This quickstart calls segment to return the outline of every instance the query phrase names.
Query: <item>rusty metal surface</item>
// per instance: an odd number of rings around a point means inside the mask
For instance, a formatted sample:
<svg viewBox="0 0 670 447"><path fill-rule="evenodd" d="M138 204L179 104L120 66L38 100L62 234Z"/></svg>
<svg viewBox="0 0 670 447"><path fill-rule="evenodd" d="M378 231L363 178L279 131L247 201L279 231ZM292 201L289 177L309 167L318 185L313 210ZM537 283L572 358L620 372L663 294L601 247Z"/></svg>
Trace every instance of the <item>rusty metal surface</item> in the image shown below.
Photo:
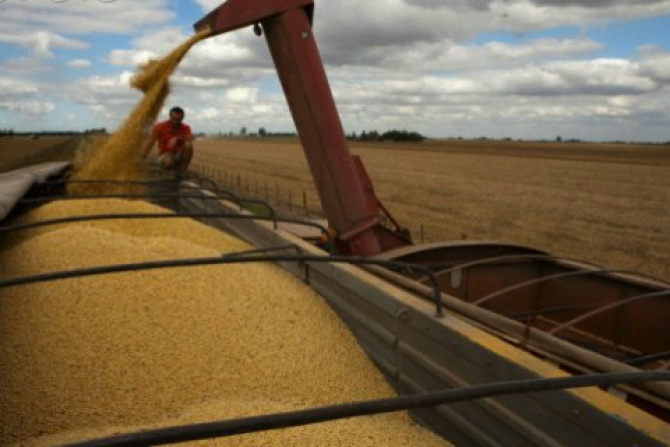
<svg viewBox="0 0 670 447"><path fill-rule="evenodd" d="M566 322L561 324L555 328L548 331L551 334L555 334L563 330L570 328L583 321L594 317L600 314L616 308L627 306L642 300L649 300L657 298L664 298L670 295L670 289L661 291L645 293L628 297L598 307Z"/></svg>
<svg viewBox="0 0 670 447"><path fill-rule="evenodd" d="M470 261L500 256L521 255L549 255L545 252L531 247L497 241L477 241L464 240L460 241L450 241L425 244L420 244L398 248L375 256L381 259L390 259L403 260L407 262L418 263L429 265L437 270L453 266Z"/></svg>
<svg viewBox="0 0 670 447"><path fill-rule="evenodd" d="M301 8L313 8L313 0L265 0L261 1L241 0L228 0L212 11L201 20L194 25L195 31L201 31L208 25L213 35L224 33L255 24L263 20L292 9Z"/></svg>
<svg viewBox="0 0 670 447"><path fill-rule="evenodd" d="M587 263L568 261L535 252L530 248L504 244L462 242L447 244L433 244L427 247L411 247L384 254L384 258L424 264L437 271L438 279L444 292L503 315L514 316L528 326L552 332L559 326L562 331L561 336L574 343L619 361L670 350L670 326L664 316L670 314L670 300L656 294L670 289L668 285L645 278L638 278L620 270L599 268ZM644 301L630 299L639 295L649 296Z"/></svg>
<svg viewBox="0 0 670 447"><path fill-rule="evenodd" d="M361 166L350 153L343 129L311 28L306 11L299 7L262 22L268 44L301 141L324 212L330 224L338 234L336 241L340 252L347 254L370 255L407 243L380 229L381 211L371 189L366 187L365 176Z"/></svg>
<svg viewBox="0 0 670 447"><path fill-rule="evenodd" d="M365 255L378 252L382 249L371 230L380 221L373 206L367 202L351 156L349 152L343 130L316 45L307 16L302 9L288 11L277 17L263 21L266 38L310 167L323 208L331 225L347 240L346 245L352 245L352 252ZM362 236L355 241L357 235Z"/></svg>

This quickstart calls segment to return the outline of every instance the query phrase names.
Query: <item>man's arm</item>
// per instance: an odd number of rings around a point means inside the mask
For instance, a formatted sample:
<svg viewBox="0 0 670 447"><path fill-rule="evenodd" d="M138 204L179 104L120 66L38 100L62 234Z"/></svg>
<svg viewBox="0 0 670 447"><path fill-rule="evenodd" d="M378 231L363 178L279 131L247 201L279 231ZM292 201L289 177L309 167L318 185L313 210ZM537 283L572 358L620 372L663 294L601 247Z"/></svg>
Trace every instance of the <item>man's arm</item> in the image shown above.
<svg viewBox="0 0 670 447"><path fill-rule="evenodd" d="M190 126L186 125L185 141L188 142L192 143L195 139L195 137L192 133Z"/></svg>

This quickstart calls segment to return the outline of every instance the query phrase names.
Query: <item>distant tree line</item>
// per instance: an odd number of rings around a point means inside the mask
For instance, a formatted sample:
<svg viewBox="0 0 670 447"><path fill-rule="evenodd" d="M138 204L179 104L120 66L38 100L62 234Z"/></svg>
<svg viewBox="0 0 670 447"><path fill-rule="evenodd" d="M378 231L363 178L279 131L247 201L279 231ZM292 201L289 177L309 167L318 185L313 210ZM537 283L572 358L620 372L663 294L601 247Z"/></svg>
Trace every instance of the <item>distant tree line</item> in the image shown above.
<svg viewBox="0 0 670 447"><path fill-rule="evenodd" d="M404 130L399 130L393 129L380 134L377 130L364 131L359 134L355 132L345 136L348 140L369 142L380 141L413 142L420 142L426 140L427 137L417 132ZM251 131L244 125L237 133L230 131L226 133L221 132L217 133L219 137L232 137L236 136L243 137L297 137L296 132L270 132L264 127L258 128L257 132Z"/></svg>
<svg viewBox="0 0 670 447"><path fill-rule="evenodd" d="M350 141L372 142L381 141L410 142L420 142L427 139L427 137L415 131L399 130L393 129L380 134L377 130L363 131L358 135L355 131L345 136ZM257 131L250 130L244 125L237 133L233 131L223 132L218 132L218 137L242 137L255 138L260 137L289 138L294 138L298 136L295 132L273 132L267 131L265 127L259 127ZM497 141L538 141L547 142L553 140L524 140L520 138L516 139L509 137L498 138L484 137L465 137L460 136L456 137L445 138L448 140ZM666 142L608 141L601 141L597 142L590 142L595 144L602 143L629 144L666 145L670 145L670 141ZM575 138L564 138L559 135L554 141L562 143L590 143L586 141Z"/></svg>
<svg viewBox="0 0 670 447"><path fill-rule="evenodd" d="M247 137L251 138L264 137L297 137L297 134L294 132L275 132L267 131L264 127L260 127L257 131L249 130L245 127L243 127L236 133L232 131L226 132L219 132L218 135L220 137Z"/></svg>
<svg viewBox="0 0 670 447"><path fill-rule="evenodd" d="M298 135L294 132L272 132L268 131L263 127L258 128L257 132L251 131L245 126L244 126L236 133L232 131L224 132L220 132L216 134L219 138L230 137L247 137L251 138L264 137L295 137Z"/></svg>
<svg viewBox="0 0 670 447"><path fill-rule="evenodd" d="M108 133L106 128L98 128L96 129L87 129L83 131L15 131L12 129L0 129L0 138L5 137L10 137L19 136L24 137L28 136L32 137L53 136L66 136L89 135L105 135Z"/></svg>
<svg viewBox="0 0 670 447"><path fill-rule="evenodd" d="M258 136L261 137L297 137L297 134L294 132L273 132L267 131L264 127L260 127L258 131Z"/></svg>
<svg viewBox="0 0 670 447"><path fill-rule="evenodd" d="M355 141L371 142L380 141L411 142L421 142L428 138L418 132L403 130L397 130L393 129L380 134L377 130L367 131L363 131L357 135L355 131L346 137L350 140Z"/></svg>

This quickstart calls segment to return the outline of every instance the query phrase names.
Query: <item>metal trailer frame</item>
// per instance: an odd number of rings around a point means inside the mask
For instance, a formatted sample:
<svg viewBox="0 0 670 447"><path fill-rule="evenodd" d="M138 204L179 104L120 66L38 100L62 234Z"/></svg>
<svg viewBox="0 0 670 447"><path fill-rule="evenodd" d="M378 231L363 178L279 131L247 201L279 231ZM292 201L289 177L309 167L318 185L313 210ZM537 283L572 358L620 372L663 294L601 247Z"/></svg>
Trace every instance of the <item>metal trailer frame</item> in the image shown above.
<svg viewBox="0 0 670 447"><path fill-rule="evenodd" d="M152 183L155 200L174 207L184 214L201 217L204 222L234 234L261 248L249 254L291 247L303 256L287 256L279 265L305 281L335 309L357 338L360 345L401 395L428 394L454 388L469 388L494 382L571 376L550 361L540 359L536 353L551 359L551 352L568 344L548 334L533 331L533 336L542 337L520 346L512 335L516 329L496 324L482 324L482 313L491 312L442 292L437 309L434 291L417 281L371 265L368 271L352 265L326 262L310 262L308 258L317 256L319 261L329 259L323 251L277 226L282 218L260 218L239 209L244 200L227 191L203 190L201 178L162 185ZM541 392L475 400L412 411L415 418L459 446L651 446L670 445L670 425L623 400L620 396L633 388L623 385L600 390L596 388ZM662 383L650 383L639 386L662 397L668 386ZM25 199L26 203L59 198L45 182L46 196ZM127 216L73 216L66 221L125 218ZM600 370L636 373L638 369L618 363L618 368L604 368ZM7 232L31 228L31 224L3 226ZM589 361L598 360L598 354L582 353ZM534 251L520 256L542 257L547 256ZM445 316L438 312L443 304L449 311ZM498 315L500 321L507 320L507 325L518 323ZM57 221L43 221L33 225L49 225ZM44 279L54 279L58 275L46 273ZM134 216L126 218L156 218L150 215ZM502 248L517 251L518 247L508 246ZM552 349L542 352L542 346Z"/></svg>
<svg viewBox="0 0 670 447"><path fill-rule="evenodd" d="M323 263L309 265L309 285L329 303L353 332L362 348L379 367L400 394L422 393L504 380L558 377L569 375L549 361L540 358L471 323L459 315L449 311L443 318L435 317L435 303L425 299L425 293L412 293L356 266ZM601 447L622 446L633 447L670 445L670 425L617 397L618 389L590 389L555 391L486 399L411 411L415 418L458 446L479 447ZM276 230L268 223L210 219L204 219L205 223L229 232L258 247L294 245L305 255L325 255L322 250L281 229ZM234 212L235 204L224 201L207 201L210 212ZM297 277L304 280L306 266L290 262L278 263ZM183 211L197 212L202 205L197 199L183 198L179 205ZM456 300L443 293L443 300Z"/></svg>

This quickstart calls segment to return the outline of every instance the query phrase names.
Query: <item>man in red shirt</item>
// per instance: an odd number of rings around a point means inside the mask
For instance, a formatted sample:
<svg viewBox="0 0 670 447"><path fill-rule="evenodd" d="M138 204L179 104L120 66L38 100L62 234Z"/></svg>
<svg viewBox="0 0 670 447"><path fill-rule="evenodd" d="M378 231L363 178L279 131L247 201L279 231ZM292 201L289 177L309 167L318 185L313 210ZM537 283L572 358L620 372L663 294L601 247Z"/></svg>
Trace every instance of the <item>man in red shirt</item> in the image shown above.
<svg viewBox="0 0 670 447"><path fill-rule="evenodd" d="M177 107L173 107L170 111L168 120L159 123L154 126L151 137L146 143L142 150L142 161L146 158L156 143L158 143L158 156L161 166L166 169L177 169L184 172L188 167L193 155L193 137L190 126L182 122L185 115L183 108Z"/></svg>

